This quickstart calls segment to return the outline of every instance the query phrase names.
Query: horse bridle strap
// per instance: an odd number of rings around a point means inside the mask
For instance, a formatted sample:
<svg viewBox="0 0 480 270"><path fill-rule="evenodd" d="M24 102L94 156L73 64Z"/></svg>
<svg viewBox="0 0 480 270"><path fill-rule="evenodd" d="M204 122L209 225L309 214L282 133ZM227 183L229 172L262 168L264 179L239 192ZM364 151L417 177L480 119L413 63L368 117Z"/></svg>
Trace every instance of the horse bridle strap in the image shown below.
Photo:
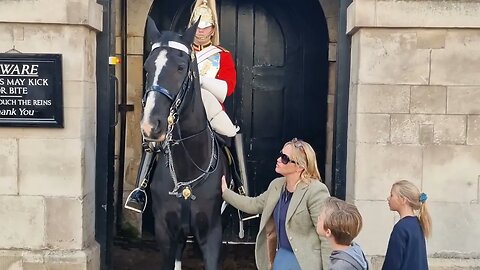
<svg viewBox="0 0 480 270"><path fill-rule="evenodd" d="M203 179L204 179L216 169L218 165L218 151L213 132L208 124L205 129L193 135L183 138L181 137L177 140L173 140L172 132L174 127L178 121L178 113L185 97L190 84L194 76L191 69L192 59L196 58L192 50L189 50L188 47L181 43L173 41L170 41L165 43L158 42L153 44L151 48L152 51L158 48L165 47L176 49L186 53L190 56L190 62L188 68L187 75L182 83L179 93L175 97L165 88L159 85L152 85L145 93L144 100L146 100L148 94L152 91L158 92L168 98L172 103L167 121L167 127L166 138L162 144L162 148L167 155L167 165L169 168L174 184L174 189L168 193L173 196L195 199L191 189ZM196 177L194 179L179 181L176 174L172 154L170 147L179 142L183 144L183 141L195 137L205 131L209 131L209 135L211 142L211 155L207 168L203 169L198 166L187 152L189 158L201 173ZM180 188L184 188L180 194L179 191ZM153 151L158 152L155 146Z"/></svg>
<svg viewBox="0 0 480 270"><path fill-rule="evenodd" d="M168 122L167 133L167 139L163 144L162 148L165 149L166 144L172 140L172 131L174 126L178 120L178 112L185 96L190 83L192 80L192 71L190 66L191 60L188 67L187 75L182 83L179 93L175 96L172 95L169 90L159 85L155 84L149 87L145 92L144 97L142 101L142 105L144 106L148 95L151 91L157 92L168 98L172 103L167 121ZM169 41L167 42L157 42L152 45L151 50L152 51L158 48L164 47L171 48L182 51L188 55L192 60L192 56L194 57L193 51L189 49L186 45L175 41Z"/></svg>
<svg viewBox="0 0 480 270"><path fill-rule="evenodd" d="M167 151L168 157L167 166L168 166L173 180L174 186L173 190L168 193L171 195L178 197L184 196L185 199L189 198L195 201L195 197L191 193L193 188L195 184L198 184L199 180L206 179L206 177L215 171L218 165L218 152L217 145L215 141L215 136L213 132L209 126L207 126L207 130L209 131L209 135L211 143L211 154L210 159L208 165L205 170L199 169L202 173L194 179L181 181L178 180L177 177L173 160L172 152L168 143L167 146ZM183 187L187 188L188 196L182 193L179 193L179 190ZM199 167L195 163L195 166Z"/></svg>
<svg viewBox="0 0 480 270"><path fill-rule="evenodd" d="M166 44L164 43L159 42L152 44L151 51L160 47L166 47L176 49L185 52L185 53L190 55L191 51L187 46L179 42L173 41L168 41Z"/></svg>
<svg viewBox="0 0 480 270"><path fill-rule="evenodd" d="M154 91L162 94L167 97L171 102L172 100L173 102L174 98L169 91L165 88L159 85L153 85L145 92L145 96L144 98L145 100L149 92Z"/></svg>
<svg viewBox="0 0 480 270"><path fill-rule="evenodd" d="M185 53L190 56L191 56L192 50L190 49L185 45L179 42L173 41L169 41L165 43L159 42L152 44L151 49L151 51L155 50L155 49L163 47L176 49L181 51ZM170 101L174 102L175 99L178 99L178 97L174 97L167 89L159 85L154 84L146 91L143 99L143 103L145 103L145 101L149 92L154 91L162 94L167 97ZM190 65L188 69L187 82L190 76ZM185 86L185 80L182 84L182 91ZM181 100L184 97L180 97Z"/></svg>

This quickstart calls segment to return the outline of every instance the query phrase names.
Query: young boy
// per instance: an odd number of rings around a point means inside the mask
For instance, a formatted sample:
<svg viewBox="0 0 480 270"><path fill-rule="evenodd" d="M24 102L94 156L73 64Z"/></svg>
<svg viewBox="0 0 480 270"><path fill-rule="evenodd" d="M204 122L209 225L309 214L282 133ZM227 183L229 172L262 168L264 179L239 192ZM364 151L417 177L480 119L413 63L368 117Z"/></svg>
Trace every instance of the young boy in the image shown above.
<svg viewBox="0 0 480 270"><path fill-rule="evenodd" d="M330 270L368 270L368 264L364 254L359 245L352 241L359 233L362 227L362 218L357 208L353 205L334 197L330 197L326 201L323 209L318 218L317 229L318 234L327 238L331 245L333 251L330 257Z"/></svg>

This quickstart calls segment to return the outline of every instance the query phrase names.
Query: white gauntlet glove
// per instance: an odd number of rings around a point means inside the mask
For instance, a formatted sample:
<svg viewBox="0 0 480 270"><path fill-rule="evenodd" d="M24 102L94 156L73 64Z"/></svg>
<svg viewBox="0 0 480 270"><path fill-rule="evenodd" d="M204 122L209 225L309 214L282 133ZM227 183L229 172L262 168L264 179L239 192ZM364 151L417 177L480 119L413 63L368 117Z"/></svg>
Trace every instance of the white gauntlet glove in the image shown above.
<svg viewBox="0 0 480 270"><path fill-rule="evenodd" d="M223 103L226 97L228 86L226 82L225 81L213 78L206 77L204 76L200 76L200 82L201 88L202 88L208 91L214 95L217 100L221 103Z"/></svg>

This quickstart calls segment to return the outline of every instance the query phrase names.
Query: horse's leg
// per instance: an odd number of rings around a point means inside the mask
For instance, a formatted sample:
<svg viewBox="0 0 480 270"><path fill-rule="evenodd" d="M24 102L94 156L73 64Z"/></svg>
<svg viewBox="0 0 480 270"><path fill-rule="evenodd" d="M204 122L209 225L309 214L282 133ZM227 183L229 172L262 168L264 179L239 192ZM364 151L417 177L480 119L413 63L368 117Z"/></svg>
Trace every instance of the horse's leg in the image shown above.
<svg viewBox="0 0 480 270"><path fill-rule="evenodd" d="M182 261L182 257L184 250L186 246L186 239L182 240L181 239L177 246L175 258L175 270L181 270Z"/></svg>
<svg viewBox="0 0 480 270"><path fill-rule="evenodd" d="M180 226L180 218L178 215L178 211L174 203L169 204L171 208L170 210L163 209L159 209L160 203L154 200L152 206L153 206L155 221L155 237L160 249L160 252L162 264L158 269L171 270L176 269L175 263L179 243L185 243L185 238ZM167 206L167 203L163 204Z"/></svg>
<svg viewBox="0 0 480 270"><path fill-rule="evenodd" d="M220 269L219 262L220 264L220 252L222 244L222 227L220 217L219 215L214 215L213 220L208 221L205 213L198 213L196 214L194 230L196 240L202 252L205 270L215 270Z"/></svg>
<svg viewBox="0 0 480 270"><path fill-rule="evenodd" d="M167 227L156 223L155 226L155 237L157 242L159 246L162 264L161 269L166 270L171 270L175 269L175 258L177 246L177 242L172 237L169 233Z"/></svg>
<svg viewBox="0 0 480 270"><path fill-rule="evenodd" d="M205 266L205 270L216 270L221 268L219 264L220 264L220 252L222 244L222 234L221 223L214 227L216 228L211 228L210 234L207 237L206 241L203 241L203 243L200 247L202 251Z"/></svg>

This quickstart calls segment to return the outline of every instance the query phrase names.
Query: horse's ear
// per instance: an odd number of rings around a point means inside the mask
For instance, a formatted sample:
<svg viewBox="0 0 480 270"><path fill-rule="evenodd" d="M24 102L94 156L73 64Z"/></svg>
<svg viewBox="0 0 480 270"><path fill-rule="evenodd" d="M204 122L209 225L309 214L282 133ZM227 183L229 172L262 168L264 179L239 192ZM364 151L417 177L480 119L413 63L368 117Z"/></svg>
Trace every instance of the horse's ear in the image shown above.
<svg viewBox="0 0 480 270"><path fill-rule="evenodd" d="M183 40L188 44L192 44L194 40L195 35L200 21L200 17L194 24L187 29L186 30L183 35Z"/></svg>
<svg viewBox="0 0 480 270"><path fill-rule="evenodd" d="M147 19L146 30L146 37L148 44L149 47L151 47L154 43L160 39L161 34L157 28L155 23L153 19L152 19L149 15Z"/></svg>

